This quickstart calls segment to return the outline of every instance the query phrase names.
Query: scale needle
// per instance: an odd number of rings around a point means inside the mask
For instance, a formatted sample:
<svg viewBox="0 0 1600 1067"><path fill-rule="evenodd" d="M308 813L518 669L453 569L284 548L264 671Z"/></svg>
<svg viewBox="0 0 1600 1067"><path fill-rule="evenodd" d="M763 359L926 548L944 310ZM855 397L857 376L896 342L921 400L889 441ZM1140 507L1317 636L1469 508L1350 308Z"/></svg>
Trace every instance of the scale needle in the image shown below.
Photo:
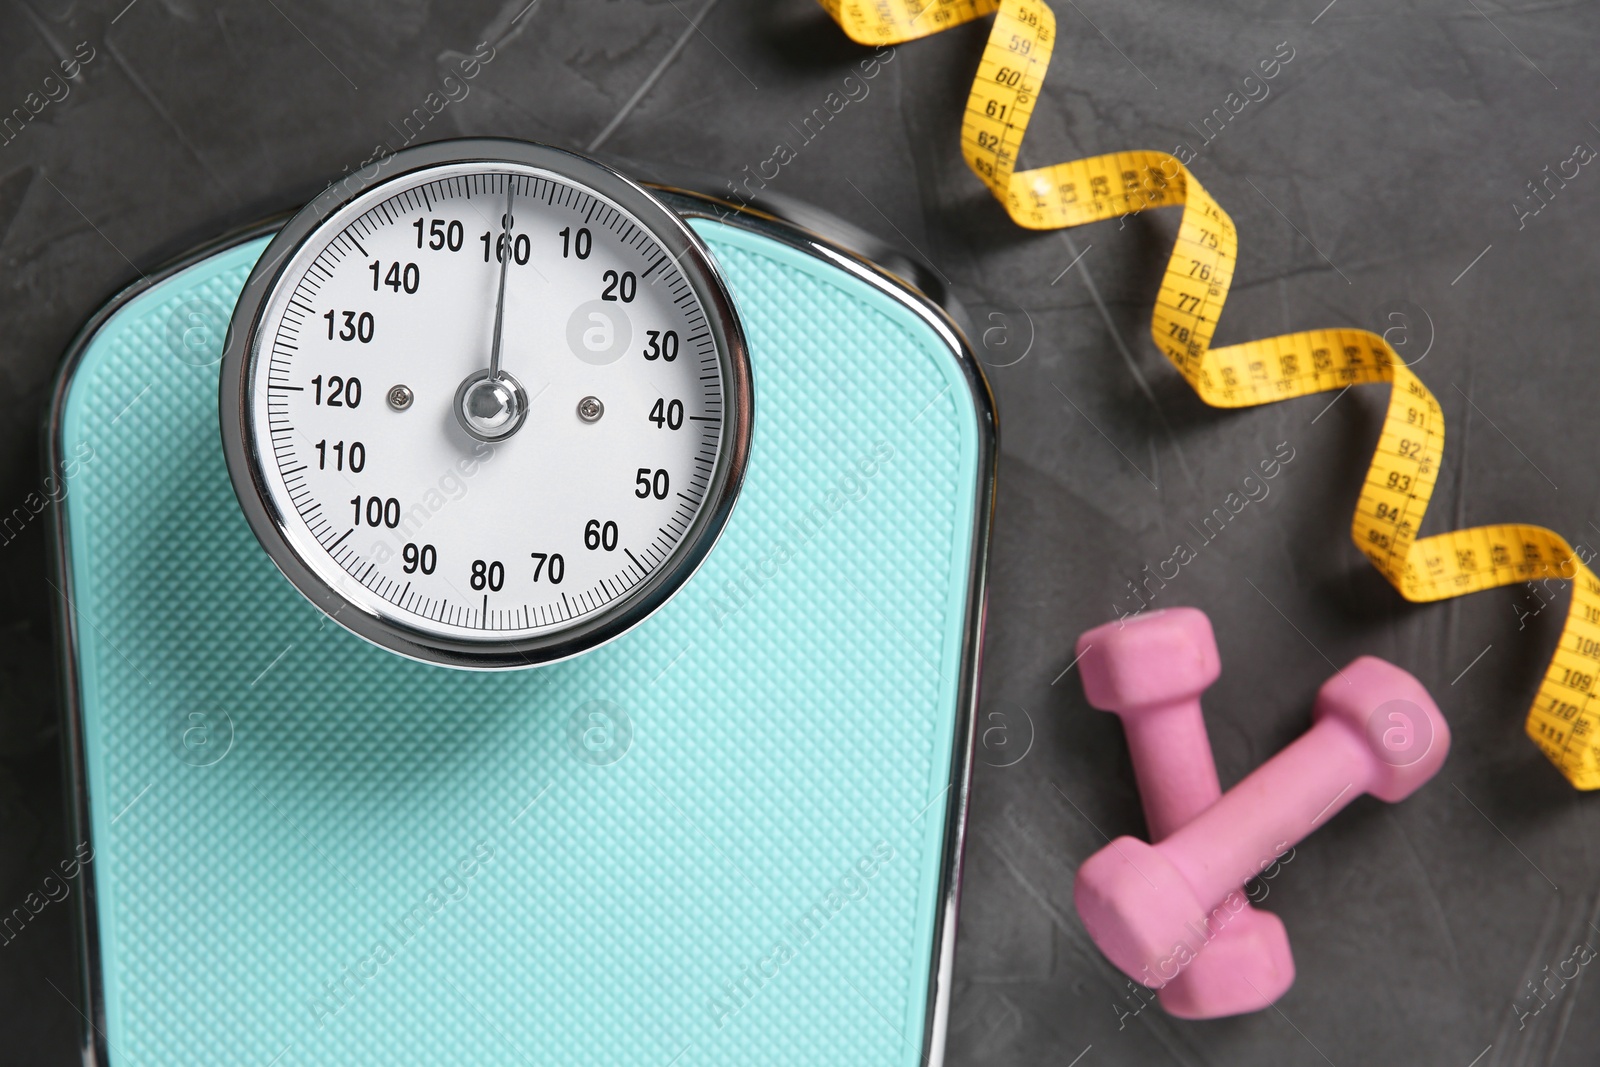
<svg viewBox="0 0 1600 1067"><path fill-rule="evenodd" d="M501 253L492 347L488 373L488 378L495 379L501 377L500 365L501 361L505 291L509 263L513 253L511 233L512 223L513 176L508 173L505 212L502 219Z"/></svg>

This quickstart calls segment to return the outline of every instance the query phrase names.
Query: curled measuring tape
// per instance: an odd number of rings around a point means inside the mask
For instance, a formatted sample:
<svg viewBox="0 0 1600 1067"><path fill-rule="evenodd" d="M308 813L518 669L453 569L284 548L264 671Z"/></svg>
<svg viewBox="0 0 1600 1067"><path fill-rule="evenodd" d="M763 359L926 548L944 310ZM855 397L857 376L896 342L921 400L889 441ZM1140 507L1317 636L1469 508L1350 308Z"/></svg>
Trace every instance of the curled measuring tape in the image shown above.
<svg viewBox="0 0 1600 1067"><path fill-rule="evenodd" d="M1586 565L1593 553L1578 554L1561 535L1542 527L1510 524L1478 527L1416 538L1438 476L1445 435L1440 404L1382 337L1365 330L1319 329L1212 349L1210 343L1233 276L1238 246L1234 222L1175 156L1153 151L1115 153L1018 172L1017 155L1047 70L1055 39L1055 15L1041 0L818 0L852 39L880 46L914 40L998 11L967 101L961 136L964 159L1020 226L1043 230L1071 227L1165 206L1183 206L1181 223L1152 316L1153 339L1204 402L1219 407L1247 407L1365 383L1392 382L1389 406L1352 522L1354 543L1407 600L1426 603L1533 579L1570 579L1575 583L1568 618L1526 722L1527 733L1578 789L1600 789L1600 707L1592 699L1600 669L1600 583Z"/></svg>

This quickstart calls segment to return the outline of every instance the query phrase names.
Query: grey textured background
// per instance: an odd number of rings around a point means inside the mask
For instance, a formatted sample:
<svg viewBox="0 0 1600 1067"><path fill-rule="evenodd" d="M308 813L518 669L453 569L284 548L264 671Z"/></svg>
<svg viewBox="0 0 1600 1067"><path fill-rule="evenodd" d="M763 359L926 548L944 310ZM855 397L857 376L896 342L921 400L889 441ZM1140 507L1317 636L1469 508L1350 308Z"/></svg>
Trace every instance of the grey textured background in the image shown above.
<svg viewBox="0 0 1600 1067"><path fill-rule="evenodd" d="M1575 793L1522 734L1522 721L1565 614L1510 588L1432 606L1406 605L1348 543L1348 522L1387 394L1381 386L1231 413L1206 409L1148 343L1147 318L1178 213L1045 235L1015 229L960 161L956 137L966 87L988 28L983 23L899 48L880 76L773 183L931 258L973 312L1001 408L1003 445L983 707L950 1047L952 1064L1594 1064L1600 1045L1599 983L1584 970L1519 1030L1514 1006L1536 1007L1523 983L1600 939L1600 797ZM1137 146L1171 150L1284 40L1295 50L1263 101L1246 106L1193 166L1238 223L1244 251L1219 342L1344 323L1385 330L1445 405L1450 437L1427 532L1489 521L1530 520L1600 545L1591 414L1600 398L1593 354L1600 178L1589 165L1518 229L1525 184L1600 138L1594 4L1487 0L1184 3L1174 0L1069 0L1056 4L1062 41L1025 151L1028 165ZM115 289L195 242L297 202L366 158L438 84L452 56L491 40L497 56L423 135L503 134L606 150L732 176L770 154L863 56L806 0L567 0L491 3L138 0L8 0L0 6L0 114L20 105L81 41L97 53L73 86L0 151L0 505L8 512L40 484L38 428L58 360L78 326ZM1109 834L1144 832L1117 722L1086 707L1070 660L1076 634L1109 618L1143 565L1155 563L1282 441L1295 450L1282 475L1163 591L1157 605L1199 605L1216 621L1225 669L1206 706L1224 786L1303 730L1313 692L1336 665L1364 652L1392 658L1430 685L1455 730L1452 757L1436 780L1402 806L1360 800L1300 848L1264 890L1290 930L1300 978L1273 1012L1197 1025L1134 1008L1123 982L1087 942L1070 904L1073 868ZM10 911L70 849L63 830L44 523L0 549L0 909ZM54 904L0 952L0 1061L42 1065L75 1062L70 908Z"/></svg>

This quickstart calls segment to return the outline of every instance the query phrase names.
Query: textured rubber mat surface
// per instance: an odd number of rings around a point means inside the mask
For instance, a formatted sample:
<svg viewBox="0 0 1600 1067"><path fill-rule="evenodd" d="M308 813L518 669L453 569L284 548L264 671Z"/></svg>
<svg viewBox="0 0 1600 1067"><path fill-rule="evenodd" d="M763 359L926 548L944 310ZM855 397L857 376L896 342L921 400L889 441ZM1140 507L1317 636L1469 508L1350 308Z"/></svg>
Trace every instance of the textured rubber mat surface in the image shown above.
<svg viewBox="0 0 1600 1067"><path fill-rule="evenodd" d="M855 279L765 238L704 222L748 329L758 402L749 479L721 543L676 599L625 638L568 663L513 674L468 674L409 662L366 644L327 620L280 577L247 528L227 479L217 433L217 362L233 299L265 241L238 246L166 280L122 308L91 340L74 375L61 429L62 456L78 460L66 512L111 1064L478 1064L496 1062L629 1065L916 1064L921 1050L951 761L978 472L978 418L965 380L928 327ZM442 487L448 502L474 490L467 476Z"/></svg>

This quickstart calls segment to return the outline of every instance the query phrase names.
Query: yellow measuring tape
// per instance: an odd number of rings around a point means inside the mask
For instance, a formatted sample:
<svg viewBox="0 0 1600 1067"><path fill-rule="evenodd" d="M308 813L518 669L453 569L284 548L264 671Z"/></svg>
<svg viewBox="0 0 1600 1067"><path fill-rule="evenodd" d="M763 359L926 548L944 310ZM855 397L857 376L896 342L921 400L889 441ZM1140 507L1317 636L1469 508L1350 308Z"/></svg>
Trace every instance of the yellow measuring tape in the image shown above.
<svg viewBox="0 0 1600 1067"><path fill-rule="evenodd" d="M1335 329L1301 332L1219 348L1209 346L1234 273L1238 244L1234 222L1176 157L1153 150L1117 153L1018 172L1017 153L1035 106L1055 42L1055 15L1041 0L819 0L850 37L866 45L894 44L920 38L998 11L966 104L961 136L964 158L1020 226L1043 230L1071 227L1164 206L1183 205L1183 216L1151 320L1154 341L1204 401L1218 407L1245 407L1372 382L1392 382L1390 404L1351 526L1355 544L1408 601L1428 602L1540 578L1574 579L1571 607L1558 646L1526 721L1527 733L1578 789L1600 789L1600 708L1591 701L1600 668L1600 582L1564 538L1545 528L1526 525L1484 526L1417 539L1443 455L1444 421L1438 401L1381 337L1365 330Z"/></svg>

